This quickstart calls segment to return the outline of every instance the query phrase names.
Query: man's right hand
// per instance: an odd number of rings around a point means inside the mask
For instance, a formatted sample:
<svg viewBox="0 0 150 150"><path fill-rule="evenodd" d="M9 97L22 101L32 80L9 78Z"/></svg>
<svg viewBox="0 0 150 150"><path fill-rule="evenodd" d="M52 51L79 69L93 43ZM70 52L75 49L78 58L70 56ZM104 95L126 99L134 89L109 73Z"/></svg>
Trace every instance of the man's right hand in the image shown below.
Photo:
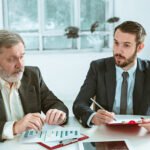
<svg viewBox="0 0 150 150"><path fill-rule="evenodd" d="M115 114L113 112L109 112L105 110L99 109L93 117L91 121L94 125L98 125L105 124L112 122L114 120Z"/></svg>
<svg viewBox="0 0 150 150"><path fill-rule="evenodd" d="M44 124L44 119L42 118L40 113L30 113L26 115L20 120L15 122L13 127L13 131L14 135L19 134L20 134L25 131L31 129L38 131L42 129L42 127Z"/></svg>

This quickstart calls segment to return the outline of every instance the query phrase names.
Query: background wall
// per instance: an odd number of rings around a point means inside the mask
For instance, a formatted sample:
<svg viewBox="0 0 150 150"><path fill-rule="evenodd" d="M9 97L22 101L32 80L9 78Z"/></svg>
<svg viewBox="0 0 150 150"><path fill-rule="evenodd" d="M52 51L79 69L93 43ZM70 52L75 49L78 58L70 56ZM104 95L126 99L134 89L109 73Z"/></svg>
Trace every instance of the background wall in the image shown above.
<svg viewBox="0 0 150 150"><path fill-rule="evenodd" d="M61 99L66 102L67 100L71 105L77 95L81 86L82 85L87 73L89 66L90 62L93 60L105 57L112 56L112 52L111 51L109 52L104 52L100 53L96 52L89 52L87 53L83 52L79 53L67 52L63 53L59 52L53 53L49 53L35 54L27 53L25 57L26 61L26 65L34 65L38 66L41 70L44 79L49 88ZM147 36L145 44L145 48L141 54L139 55L140 57L149 59L150 55L150 20L148 14L150 6L150 1L146 0L115 0L115 12L114 10L115 16L121 17L120 18L120 23L126 20L133 20L137 21L142 24L145 28L147 32L148 36ZM2 27L2 23L3 21L1 18L0 20L0 27ZM0 18L4 14L0 13ZM1 6L0 4L0 8L1 10Z"/></svg>
<svg viewBox="0 0 150 150"><path fill-rule="evenodd" d="M94 53L90 52L88 53L61 53L41 54L26 54L25 59L26 66L27 65L34 65L39 66L43 76L44 80L50 89L61 99L67 101L73 101L77 95L80 88L86 76L91 61L97 59L109 56L111 56L111 52L99 53Z"/></svg>
<svg viewBox="0 0 150 150"><path fill-rule="evenodd" d="M115 15L121 18L121 22L127 20L133 20L138 22L142 24L146 30L147 34L146 40L145 43L145 47L143 51L140 55L142 58L146 58L149 59L150 57L150 21L148 13L150 9L150 1L144 0L115 0Z"/></svg>

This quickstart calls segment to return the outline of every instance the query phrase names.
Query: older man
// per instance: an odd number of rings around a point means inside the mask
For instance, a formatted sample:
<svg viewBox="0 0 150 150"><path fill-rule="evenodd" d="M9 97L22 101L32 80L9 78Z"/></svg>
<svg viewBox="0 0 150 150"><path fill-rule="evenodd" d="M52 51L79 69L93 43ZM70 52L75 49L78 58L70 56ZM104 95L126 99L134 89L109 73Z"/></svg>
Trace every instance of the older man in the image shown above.
<svg viewBox="0 0 150 150"><path fill-rule="evenodd" d="M0 141L13 138L14 136L23 132L30 129L33 129L37 131L41 129L44 123L45 122L49 124L62 124L67 122L68 114L68 110L66 106L50 91L46 85L43 80L40 72L37 67L24 67L24 59L25 49L24 51L25 45L23 39L16 33L11 32L6 30L0 30ZM42 118L40 112L43 111L46 115L46 119Z"/></svg>

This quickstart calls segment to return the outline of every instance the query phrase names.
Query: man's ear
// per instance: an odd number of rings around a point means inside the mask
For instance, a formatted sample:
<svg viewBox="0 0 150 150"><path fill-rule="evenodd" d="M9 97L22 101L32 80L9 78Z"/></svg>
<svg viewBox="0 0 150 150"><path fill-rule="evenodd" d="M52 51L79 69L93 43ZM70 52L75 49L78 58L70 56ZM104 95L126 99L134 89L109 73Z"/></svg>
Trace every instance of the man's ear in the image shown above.
<svg viewBox="0 0 150 150"><path fill-rule="evenodd" d="M144 43L140 43L137 47L137 52L140 52L144 47Z"/></svg>

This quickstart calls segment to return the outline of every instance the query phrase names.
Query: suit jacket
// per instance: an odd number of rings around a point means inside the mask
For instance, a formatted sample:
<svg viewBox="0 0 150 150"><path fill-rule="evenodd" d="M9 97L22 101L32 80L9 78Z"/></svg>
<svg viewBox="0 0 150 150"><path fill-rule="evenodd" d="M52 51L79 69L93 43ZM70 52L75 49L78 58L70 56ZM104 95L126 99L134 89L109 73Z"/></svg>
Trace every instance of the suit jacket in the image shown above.
<svg viewBox="0 0 150 150"><path fill-rule="evenodd" d="M56 109L54 108L64 111L67 115L67 119L68 117L68 110L67 108L62 101L61 101L50 91L46 85L43 80L40 72L38 68L36 67L25 67L25 69L22 80L21 81L21 85L18 90L19 90L19 93L21 101L23 108L25 114L39 112L39 114L42 110L45 114L50 108L52 109ZM0 91L0 141L2 141L2 133L5 122L7 121L6 116L2 95Z"/></svg>
<svg viewBox="0 0 150 150"><path fill-rule="evenodd" d="M87 122L90 116L94 111L90 108L92 102L89 98L96 96L96 101L108 111L112 111L115 97L116 83L116 75L115 62L113 57L109 57L111 58L106 58L97 60L92 62L91 64L85 80L75 101L73 105L73 111L76 117L83 125L87 127ZM146 115L150 114L150 61L149 61L138 59L137 62L137 66L135 78L135 83L133 93L133 113L136 115ZM96 106L96 110L98 109Z"/></svg>

